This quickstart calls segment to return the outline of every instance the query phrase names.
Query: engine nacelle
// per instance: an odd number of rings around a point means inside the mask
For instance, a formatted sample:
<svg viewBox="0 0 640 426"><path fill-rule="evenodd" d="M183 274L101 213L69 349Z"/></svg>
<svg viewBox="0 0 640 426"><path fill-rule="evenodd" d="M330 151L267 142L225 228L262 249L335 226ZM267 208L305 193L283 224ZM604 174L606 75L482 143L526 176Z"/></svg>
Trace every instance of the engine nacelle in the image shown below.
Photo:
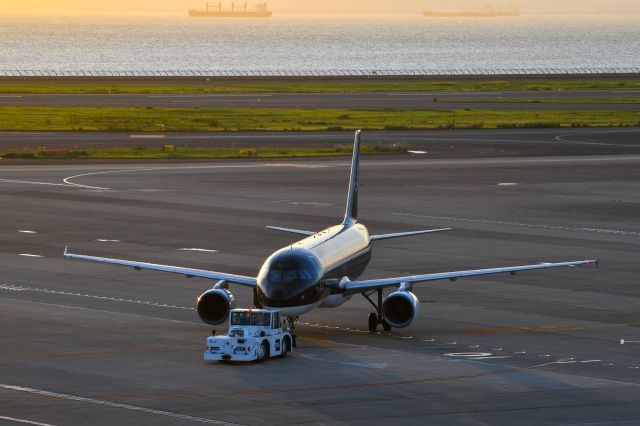
<svg viewBox="0 0 640 426"><path fill-rule="evenodd" d="M233 294L227 290L218 288L209 290L203 293L197 300L197 312L202 321L211 325L217 325L226 321L229 315L229 313L235 306L235 300Z"/></svg>
<svg viewBox="0 0 640 426"><path fill-rule="evenodd" d="M383 301L382 308L384 318L393 328L404 328L408 326L418 317L420 305L419 301L415 294L409 291L400 290L391 294Z"/></svg>

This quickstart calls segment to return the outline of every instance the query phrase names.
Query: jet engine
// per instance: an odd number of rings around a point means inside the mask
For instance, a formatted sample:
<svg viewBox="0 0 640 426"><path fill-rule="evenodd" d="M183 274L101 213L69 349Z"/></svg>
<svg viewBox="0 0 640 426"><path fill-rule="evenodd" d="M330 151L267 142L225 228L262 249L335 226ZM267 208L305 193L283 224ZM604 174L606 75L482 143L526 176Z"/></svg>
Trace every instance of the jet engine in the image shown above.
<svg viewBox="0 0 640 426"><path fill-rule="evenodd" d="M395 328L404 328L408 326L418 317L420 304L416 295L409 291L400 290L391 294L383 301L382 308L383 315L388 324Z"/></svg>
<svg viewBox="0 0 640 426"><path fill-rule="evenodd" d="M228 290L220 288L214 288L203 293L197 300L197 312L202 321L211 325L217 325L226 321L229 315L229 313L235 306L235 300L233 294L228 291Z"/></svg>

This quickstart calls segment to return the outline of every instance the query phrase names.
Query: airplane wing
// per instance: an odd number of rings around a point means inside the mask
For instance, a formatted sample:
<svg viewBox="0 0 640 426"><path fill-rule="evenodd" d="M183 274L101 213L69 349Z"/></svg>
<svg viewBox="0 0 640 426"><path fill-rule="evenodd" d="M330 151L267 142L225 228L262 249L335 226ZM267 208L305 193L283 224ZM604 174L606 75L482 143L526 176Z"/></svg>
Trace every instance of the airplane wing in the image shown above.
<svg viewBox="0 0 640 426"><path fill-rule="evenodd" d="M598 259L594 260L589 260L555 263L542 263L531 265L495 268L462 271L439 273L399 277L369 280L346 281L341 284L342 289L344 289L346 294L352 294L389 287L397 286L405 283L409 284L423 282L448 279L454 281L459 278L502 273L510 273L513 275L519 271L551 268L562 267L571 267L591 265L598 266Z"/></svg>
<svg viewBox="0 0 640 426"><path fill-rule="evenodd" d="M218 280L222 280L233 283L251 287L256 287L257 283L256 278L252 277L204 270L148 263L133 261L90 256L69 253L65 246L64 256L69 258L120 265L132 267L137 270L145 269L172 273L184 275L188 277L197 277Z"/></svg>
<svg viewBox="0 0 640 426"><path fill-rule="evenodd" d="M410 236L422 234L439 232L451 230L451 228L442 228L438 229L425 230L395 233L389 234L371 235L369 240L374 241L388 239L405 237Z"/></svg>
<svg viewBox="0 0 640 426"><path fill-rule="evenodd" d="M289 233L307 236L311 236L317 233L310 231L301 230L271 226L267 226L268 229L270 229Z"/></svg>

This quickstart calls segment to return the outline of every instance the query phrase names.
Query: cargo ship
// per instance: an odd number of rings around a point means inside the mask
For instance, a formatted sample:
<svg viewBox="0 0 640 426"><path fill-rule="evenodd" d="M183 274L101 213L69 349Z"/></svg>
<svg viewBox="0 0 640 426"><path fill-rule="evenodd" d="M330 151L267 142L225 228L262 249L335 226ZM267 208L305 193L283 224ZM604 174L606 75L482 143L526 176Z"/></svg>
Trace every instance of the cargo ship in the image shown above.
<svg viewBox="0 0 640 426"><path fill-rule="evenodd" d="M479 10L471 11L452 11L446 12L424 11L423 14L426 17L507 17L520 16L519 12L514 10L510 11L503 11L495 9L490 3L487 6Z"/></svg>
<svg viewBox="0 0 640 426"><path fill-rule="evenodd" d="M208 3L206 3L205 9L196 10L194 9L188 11L189 17L204 18L268 18L272 16L272 12L268 10L266 2L258 3L253 10L248 10L246 1L243 7L239 8L236 7L235 3L231 3L231 9L223 9L220 1L216 6L212 6Z"/></svg>

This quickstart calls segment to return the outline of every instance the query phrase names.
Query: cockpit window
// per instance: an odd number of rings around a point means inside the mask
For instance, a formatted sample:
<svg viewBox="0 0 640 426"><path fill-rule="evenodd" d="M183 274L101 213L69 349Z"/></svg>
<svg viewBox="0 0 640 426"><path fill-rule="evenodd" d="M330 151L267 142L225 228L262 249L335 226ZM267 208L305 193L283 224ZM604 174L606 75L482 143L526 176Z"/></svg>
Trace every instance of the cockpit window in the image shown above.
<svg viewBox="0 0 640 426"><path fill-rule="evenodd" d="M283 284L296 282L300 280L304 281L313 280L318 268L314 261L310 258L306 259L302 257L293 256L279 261L277 259L271 266L267 275L269 281L274 284L284 283Z"/></svg>
<svg viewBox="0 0 640 426"><path fill-rule="evenodd" d="M258 284L262 302L266 306L278 307L280 302L298 297L305 303L312 303L316 301L316 292L321 288L317 285L322 276L322 267L319 261L306 250L288 250L279 253L271 258L261 271L258 277Z"/></svg>

